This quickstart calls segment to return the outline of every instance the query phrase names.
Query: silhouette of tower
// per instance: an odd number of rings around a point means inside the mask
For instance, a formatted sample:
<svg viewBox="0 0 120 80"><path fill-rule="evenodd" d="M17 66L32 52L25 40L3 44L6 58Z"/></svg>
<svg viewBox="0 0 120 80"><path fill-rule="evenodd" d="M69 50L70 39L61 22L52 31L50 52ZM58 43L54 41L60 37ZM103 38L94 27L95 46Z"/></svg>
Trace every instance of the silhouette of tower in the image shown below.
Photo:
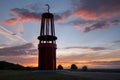
<svg viewBox="0 0 120 80"><path fill-rule="evenodd" d="M38 65L38 69L43 70L55 70L56 68L56 47L57 49L56 43L57 37L55 35L54 20L54 16L53 14L49 12L49 6L47 3L46 6L48 6L48 12L42 14L41 26L40 35L38 38L39 40L38 48L39 52Z"/></svg>

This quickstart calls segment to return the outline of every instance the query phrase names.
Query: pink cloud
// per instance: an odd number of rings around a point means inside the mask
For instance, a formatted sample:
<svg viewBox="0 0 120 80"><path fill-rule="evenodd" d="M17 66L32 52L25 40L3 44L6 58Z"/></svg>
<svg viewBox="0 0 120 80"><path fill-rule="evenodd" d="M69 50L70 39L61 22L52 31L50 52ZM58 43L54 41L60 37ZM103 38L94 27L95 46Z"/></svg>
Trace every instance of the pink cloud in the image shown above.
<svg viewBox="0 0 120 80"><path fill-rule="evenodd" d="M41 14L43 13L32 12L27 9L13 8L15 9L11 9L10 12L12 14L18 17L16 18L11 18L7 20L3 21L0 22L2 24L15 24L21 22L25 22L33 20L40 21L41 19ZM66 11L66 12L59 14L54 14L55 18L55 21L62 21L67 20L65 19L69 17L65 14L69 13ZM63 13L64 15L62 18Z"/></svg>
<svg viewBox="0 0 120 80"><path fill-rule="evenodd" d="M102 19L111 18L118 16L120 16L120 9L119 11L120 5L119 6L120 2L119 0L113 0L115 1L111 0L104 0L106 1L102 0L89 0L91 1L83 0L77 0L76 2L72 2L76 4L72 5L76 8L75 9L73 12L73 15L76 16L80 17L87 20L98 20Z"/></svg>
<svg viewBox="0 0 120 80"><path fill-rule="evenodd" d="M88 9L81 9L77 10L71 15L75 16L80 17L87 20L97 20L99 18L95 12Z"/></svg>
<svg viewBox="0 0 120 80"><path fill-rule="evenodd" d="M15 56L28 55L37 55L37 48L36 50L33 44L34 43L25 43L27 44L17 46L9 47L1 48L0 51L0 56Z"/></svg>
<svg viewBox="0 0 120 80"><path fill-rule="evenodd" d="M63 49L85 49L94 51L107 50L110 48L100 47L93 47L81 46L78 46L74 47L67 47Z"/></svg>
<svg viewBox="0 0 120 80"><path fill-rule="evenodd" d="M9 19L5 21L1 22L1 24L15 24L22 21L20 20L22 19L12 18L10 19Z"/></svg>
<svg viewBox="0 0 120 80"><path fill-rule="evenodd" d="M12 14L17 16L19 18L12 18L5 21L0 22L3 24L15 24L19 22L26 22L31 20L35 20L40 21L41 17L41 13L30 12L30 11L26 9L22 9L16 8L15 9L11 9L10 12Z"/></svg>
<svg viewBox="0 0 120 80"><path fill-rule="evenodd" d="M77 22L74 22L78 20L72 21L71 20L72 25L73 25L79 30L84 31L82 32L87 32L98 29L108 29L111 25L114 26L119 25L120 21L119 22L120 12L120 0L89 0L91 1L87 0L75 0L77 1L73 1L72 4L73 7L70 9L66 11L60 13L54 14L55 20L56 21L62 21L62 22L69 19L71 17L75 17L76 15L77 19L81 19L81 20L85 21L85 22L77 24L75 23ZM12 18L5 21L1 22L0 23L7 24L15 24L21 22L25 22L33 20L39 21L42 18L40 17L42 13L32 12L30 10L26 9L13 8L15 9L11 9L10 12L16 16L17 16L16 18ZM33 11L36 11L38 8L39 10L38 5L34 5L35 10L31 10ZM118 19L115 18L117 17ZM90 20L90 24L89 22Z"/></svg>
<svg viewBox="0 0 120 80"><path fill-rule="evenodd" d="M120 24L120 19L119 21L120 13L120 8L119 10L120 6L120 0L113 0L115 1L111 0L89 0L91 1L87 0L77 0L72 2L73 6L73 8L71 9L72 10L65 13L64 12L62 16L67 16L63 18L60 20L64 21L68 19L69 17L73 17L76 16L77 18L78 19L68 22L68 23L74 26L79 30L85 32L89 32L93 30L102 29L100 30L109 29L109 27L114 26L116 26Z"/></svg>

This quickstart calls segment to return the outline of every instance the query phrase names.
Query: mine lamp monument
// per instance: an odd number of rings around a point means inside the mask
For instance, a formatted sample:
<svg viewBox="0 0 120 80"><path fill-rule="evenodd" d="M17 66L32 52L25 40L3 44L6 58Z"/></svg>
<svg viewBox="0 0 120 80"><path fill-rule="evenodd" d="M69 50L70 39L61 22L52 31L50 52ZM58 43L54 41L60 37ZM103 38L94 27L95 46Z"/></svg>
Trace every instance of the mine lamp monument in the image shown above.
<svg viewBox="0 0 120 80"><path fill-rule="evenodd" d="M57 37L55 35L54 19L54 15L51 13L49 11L50 8L48 4L45 5L48 6L48 12L42 14L41 24L40 35L38 38L39 40L38 49L39 53L38 56L39 54L38 59L38 69L43 70L56 70L56 47L57 49L56 43Z"/></svg>

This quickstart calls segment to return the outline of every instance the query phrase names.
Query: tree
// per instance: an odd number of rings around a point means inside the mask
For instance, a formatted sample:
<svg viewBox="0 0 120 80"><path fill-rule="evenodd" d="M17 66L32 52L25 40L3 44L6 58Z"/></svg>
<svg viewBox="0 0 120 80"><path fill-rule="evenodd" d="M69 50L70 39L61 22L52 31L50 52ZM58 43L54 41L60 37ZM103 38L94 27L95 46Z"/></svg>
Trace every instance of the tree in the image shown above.
<svg viewBox="0 0 120 80"><path fill-rule="evenodd" d="M63 70L63 66L62 65L58 65L58 70Z"/></svg>
<svg viewBox="0 0 120 80"><path fill-rule="evenodd" d="M82 69L82 71L87 71L88 70L87 66L83 66Z"/></svg>
<svg viewBox="0 0 120 80"><path fill-rule="evenodd" d="M71 65L71 70L77 70L79 68L74 64Z"/></svg>

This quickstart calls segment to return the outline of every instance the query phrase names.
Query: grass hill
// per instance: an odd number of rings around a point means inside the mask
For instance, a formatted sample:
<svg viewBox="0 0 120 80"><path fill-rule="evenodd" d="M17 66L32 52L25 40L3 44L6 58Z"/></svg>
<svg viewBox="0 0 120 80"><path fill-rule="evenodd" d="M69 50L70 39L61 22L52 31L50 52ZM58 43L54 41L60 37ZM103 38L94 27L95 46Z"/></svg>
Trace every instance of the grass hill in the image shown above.
<svg viewBox="0 0 120 80"><path fill-rule="evenodd" d="M19 69L25 69L25 67L21 65L8 62L4 61L0 61L0 69L5 70L6 69L10 69L14 70Z"/></svg>

